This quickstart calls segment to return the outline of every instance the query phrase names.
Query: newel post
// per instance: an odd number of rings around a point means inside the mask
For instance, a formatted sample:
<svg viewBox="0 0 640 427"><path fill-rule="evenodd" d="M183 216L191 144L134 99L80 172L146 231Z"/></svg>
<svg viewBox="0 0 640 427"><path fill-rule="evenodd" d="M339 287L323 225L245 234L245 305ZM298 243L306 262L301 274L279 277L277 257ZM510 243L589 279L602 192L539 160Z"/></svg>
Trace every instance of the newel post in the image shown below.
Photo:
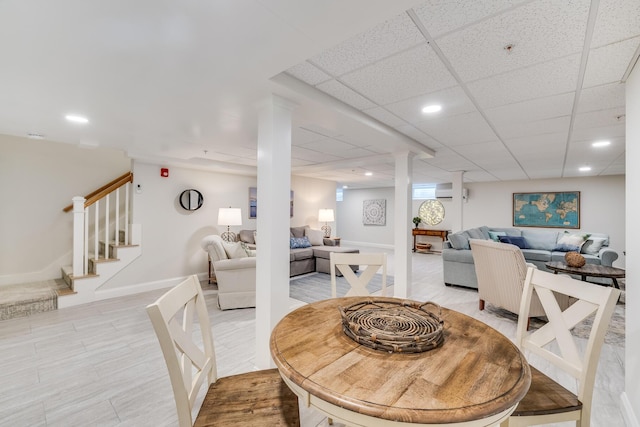
<svg viewBox="0 0 640 427"><path fill-rule="evenodd" d="M85 198L80 196L77 196L72 198L73 204L73 245L72 274L76 277L84 275L84 236L85 206L84 208Z"/></svg>

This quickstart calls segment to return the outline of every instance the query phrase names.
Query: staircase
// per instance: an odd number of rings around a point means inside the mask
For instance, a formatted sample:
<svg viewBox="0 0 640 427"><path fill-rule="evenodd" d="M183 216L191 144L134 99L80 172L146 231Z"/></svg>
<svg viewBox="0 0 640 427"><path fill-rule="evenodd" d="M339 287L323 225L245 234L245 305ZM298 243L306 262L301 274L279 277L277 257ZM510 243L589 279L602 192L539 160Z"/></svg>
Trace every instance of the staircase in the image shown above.
<svg viewBox="0 0 640 427"><path fill-rule="evenodd" d="M65 212L74 211L73 261L72 265L62 267L62 277L70 288L69 292L59 293L58 307L61 308L107 298L100 289L110 279L141 255L141 226L130 223L130 193L134 175L129 172L84 197L73 197L73 204L65 208Z"/></svg>

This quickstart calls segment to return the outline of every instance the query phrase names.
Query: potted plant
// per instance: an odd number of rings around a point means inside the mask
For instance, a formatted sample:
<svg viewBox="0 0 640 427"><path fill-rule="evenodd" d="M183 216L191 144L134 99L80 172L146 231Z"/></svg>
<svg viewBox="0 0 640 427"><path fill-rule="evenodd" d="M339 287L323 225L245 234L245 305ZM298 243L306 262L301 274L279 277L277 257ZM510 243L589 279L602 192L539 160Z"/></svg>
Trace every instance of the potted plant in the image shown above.
<svg viewBox="0 0 640 427"><path fill-rule="evenodd" d="M414 223L416 230L421 222L421 218L417 216L413 218L412 221Z"/></svg>

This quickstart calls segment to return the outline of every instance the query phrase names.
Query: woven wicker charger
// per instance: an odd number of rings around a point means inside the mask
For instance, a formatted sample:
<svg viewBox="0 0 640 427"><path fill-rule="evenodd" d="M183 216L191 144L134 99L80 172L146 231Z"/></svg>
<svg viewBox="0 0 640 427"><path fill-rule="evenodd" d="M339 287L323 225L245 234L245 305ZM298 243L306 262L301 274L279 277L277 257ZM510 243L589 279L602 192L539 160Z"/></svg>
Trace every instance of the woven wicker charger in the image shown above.
<svg viewBox="0 0 640 427"><path fill-rule="evenodd" d="M441 313L440 306L432 302L421 303L415 301L384 298L375 298L360 302L344 307L339 307L342 319L343 330L345 334L358 343L373 349L401 353L415 353L427 351L437 347L444 341L443 328L443 322L440 317ZM437 310L437 314L433 311L428 310L427 306Z"/></svg>

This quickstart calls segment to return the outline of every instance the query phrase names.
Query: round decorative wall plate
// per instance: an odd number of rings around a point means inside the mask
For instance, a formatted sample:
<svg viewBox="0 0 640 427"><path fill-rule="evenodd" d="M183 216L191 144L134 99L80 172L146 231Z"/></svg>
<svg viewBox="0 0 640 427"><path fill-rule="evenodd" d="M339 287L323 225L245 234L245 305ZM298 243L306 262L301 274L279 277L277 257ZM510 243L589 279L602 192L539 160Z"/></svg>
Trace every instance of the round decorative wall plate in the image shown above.
<svg viewBox="0 0 640 427"><path fill-rule="evenodd" d="M423 202L419 207L418 214L422 221L429 225L433 226L438 224L444 220L445 210L443 204L439 201L435 199L431 199Z"/></svg>

